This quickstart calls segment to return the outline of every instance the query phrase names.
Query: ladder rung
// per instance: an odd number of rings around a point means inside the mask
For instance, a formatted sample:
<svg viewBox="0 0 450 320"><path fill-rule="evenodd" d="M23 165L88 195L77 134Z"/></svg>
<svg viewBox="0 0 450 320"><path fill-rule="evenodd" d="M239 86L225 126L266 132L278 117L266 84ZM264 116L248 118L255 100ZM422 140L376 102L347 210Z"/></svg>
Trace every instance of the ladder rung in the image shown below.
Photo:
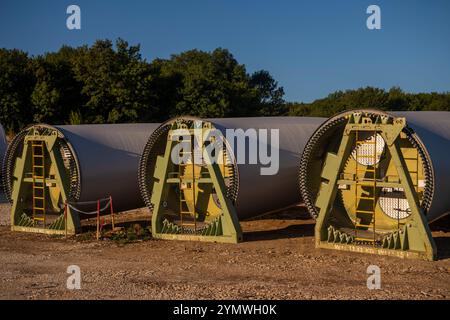
<svg viewBox="0 0 450 320"><path fill-rule="evenodd" d="M45 156L43 155L38 155L34 154L33 157L38 158L42 158Z"/></svg>
<svg viewBox="0 0 450 320"><path fill-rule="evenodd" d="M180 214L185 215L190 215L194 213L195 212L185 211L180 211Z"/></svg>
<svg viewBox="0 0 450 320"><path fill-rule="evenodd" d="M180 225L185 226L196 226L196 223L183 223Z"/></svg>
<svg viewBox="0 0 450 320"><path fill-rule="evenodd" d="M32 176L32 178L37 179L43 179L46 177L42 176Z"/></svg>
<svg viewBox="0 0 450 320"><path fill-rule="evenodd" d="M360 224L358 223L354 226L359 227L371 227L370 223L369 225L365 224Z"/></svg>
<svg viewBox="0 0 450 320"><path fill-rule="evenodd" d="M33 168L44 168L44 166L42 165L34 165L33 163Z"/></svg>
<svg viewBox="0 0 450 320"><path fill-rule="evenodd" d="M371 242L375 242L376 240L372 238L364 238L356 237L355 240L358 241L364 241Z"/></svg>
<svg viewBox="0 0 450 320"><path fill-rule="evenodd" d="M366 197L362 196L360 197L356 197L356 199L360 199L371 200L375 200L375 198L373 197Z"/></svg>
<svg viewBox="0 0 450 320"><path fill-rule="evenodd" d="M356 213L367 213L374 214L374 211L360 210L356 210Z"/></svg>
<svg viewBox="0 0 450 320"><path fill-rule="evenodd" d="M35 218L37 217L33 218L33 220L44 221L45 221L45 218Z"/></svg>
<svg viewBox="0 0 450 320"><path fill-rule="evenodd" d="M36 197L35 195L34 199L38 199L42 200L46 198L42 197Z"/></svg>

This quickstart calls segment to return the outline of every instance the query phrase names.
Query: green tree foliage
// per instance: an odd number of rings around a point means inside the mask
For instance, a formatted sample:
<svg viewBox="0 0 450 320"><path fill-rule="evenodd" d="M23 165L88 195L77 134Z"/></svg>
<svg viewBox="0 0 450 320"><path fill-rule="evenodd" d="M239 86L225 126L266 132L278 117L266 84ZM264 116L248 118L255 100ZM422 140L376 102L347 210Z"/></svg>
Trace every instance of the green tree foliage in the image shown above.
<svg viewBox="0 0 450 320"><path fill-rule="evenodd" d="M0 53L0 108L3 110L0 121L15 130L31 123L73 124L88 123L144 122L163 121L178 115L190 115L202 117L223 117L277 115L283 114L286 110L283 99L284 91L267 71L258 71L252 75L248 74L244 65L239 64L229 51L219 48L211 52L192 50L173 56L169 59L156 59L149 63L141 57L140 46L130 46L125 40L119 39L114 43L109 40L98 40L93 45L74 48L64 46L59 51L29 58L26 53L15 50L2 49Z"/></svg>
<svg viewBox="0 0 450 320"><path fill-rule="evenodd" d="M284 94L284 90L283 87L279 87L277 81L275 81L268 71L262 70L254 73L251 78L251 83L257 90L259 97L258 101L259 107L259 115L264 116L277 116L286 114L288 109L283 98Z"/></svg>
<svg viewBox="0 0 450 320"><path fill-rule="evenodd" d="M93 45L75 48L64 46L59 51L31 57L19 50L0 49L0 122L10 131L16 131L32 123L68 124L134 122L160 122L179 115L189 115L203 117L275 116L286 115L309 116L329 116L348 109L371 108L386 110L450 110L450 93L431 93L409 94L396 87L388 91L370 87L346 91L338 91L311 103L286 103L283 98L284 90L268 71L262 70L249 74L244 65L240 64L228 50L219 48L211 52L192 50L173 55L168 59L158 59L148 62L142 58L140 46L129 45L126 41L119 39L114 43L109 40L98 40Z"/></svg>
<svg viewBox="0 0 450 320"><path fill-rule="evenodd" d="M86 103L80 105L80 110L83 120L90 123L109 123L138 121L141 115L145 115L145 119L152 119L152 111L155 107L154 94L152 87L153 74L151 66L141 59L140 46L129 46L126 41L119 39L116 43L116 49L111 41L107 40L98 41L90 48L86 46L79 49L79 53L74 60L73 67L75 79L82 84L81 94L87 98Z"/></svg>
<svg viewBox="0 0 450 320"><path fill-rule="evenodd" d="M329 95L325 98L316 100L310 103L287 103L288 114L294 116L321 116L328 117L340 112L347 110L358 109L375 109L397 111L443 110L450 111L450 93L421 93L417 94L405 93L399 87L394 87L387 91L377 88L368 87L355 90L338 91Z"/></svg>
<svg viewBox="0 0 450 320"><path fill-rule="evenodd" d="M15 131L33 121L33 112L30 107L31 103L30 101L31 93L33 89L35 81L29 58L27 54L19 50L14 50L0 49L0 122L9 130Z"/></svg>
<svg viewBox="0 0 450 320"><path fill-rule="evenodd" d="M82 83L76 80L73 70L73 62L78 53L77 50L68 47L64 47L58 52L36 57L31 62L35 78L35 84L34 89L31 94L31 101L33 113L33 122L42 123L66 123L70 114L79 111L80 106L84 103L85 99L81 93L82 89Z"/></svg>
<svg viewBox="0 0 450 320"><path fill-rule="evenodd" d="M175 99L171 116L189 114L201 117L226 117L246 115L256 115L258 111L259 95L258 89L251 84L250 78L246 72L245 67L236 61L228 50L218 48L211 53L193 50L172 56L170 60L158 61L161 67L161 72L163 76L174 88Z"/></svg>

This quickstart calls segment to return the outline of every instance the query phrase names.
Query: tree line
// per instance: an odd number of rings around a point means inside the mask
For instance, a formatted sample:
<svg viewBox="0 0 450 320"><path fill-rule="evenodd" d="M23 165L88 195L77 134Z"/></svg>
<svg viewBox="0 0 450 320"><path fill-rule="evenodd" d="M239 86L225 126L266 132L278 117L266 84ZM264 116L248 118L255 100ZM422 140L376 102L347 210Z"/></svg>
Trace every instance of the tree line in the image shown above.
<svg viewBox="0 0 450 320"><path fill-rule="evenodd" d="M158 59L148 62L142 58L139 45L131 47L125 40L119 39L114 43L109 40L98 40L91 46L72 47L64 46L59 51L33 57L20 50L0 49L0 122L9 130L16 131L31 123L70 124L91 123L148 122L160 122L175 116L188 114L203 117L229 117L274 115L279 114L279 109L284 107L283 90L267 71L263 70L248 74L244 65L238 63L228 50L219 48L211 52L192 50L171 56L170 59Z"/></svg>
<svg viewBox="0 0 450 320"><path fill-rule="evenodd" d="M294 116L318 116L329 117L337 113L354 109L378 109L388 111L450 111L450 92L438 93L405 93L398 87L393 87L389 90L371 87L367 87L354 90L339 91L329 94L326 98L316 100L311 103L286 103L287 114Z"/></svg>
<svg viewBox="0 0 450 320"><path fill-rule="evenodd" d="M25 126L34 123L65 124L138 122L160 122L179 115L209 117L279 116L283 115L302 116L330 116L341 111L358 108L377 108L385 110L450 110L450 93L409 94L402 92L400 88L393 88L388 91L370 87L334 93L325 98L309 103L293 103L284 101L284 90L267 70L262 70L249 74L244 65L239 63L228 50L219 48L211 52L192 50L173 55L168 59L155 59L149 63L142 57L139 45L134 46L119 38L115 43L109 40L98 40L91 46L72 47L64 46L58 51L32 57L20 50L0 49L0 123L10 132L16 132Z"/></svg>

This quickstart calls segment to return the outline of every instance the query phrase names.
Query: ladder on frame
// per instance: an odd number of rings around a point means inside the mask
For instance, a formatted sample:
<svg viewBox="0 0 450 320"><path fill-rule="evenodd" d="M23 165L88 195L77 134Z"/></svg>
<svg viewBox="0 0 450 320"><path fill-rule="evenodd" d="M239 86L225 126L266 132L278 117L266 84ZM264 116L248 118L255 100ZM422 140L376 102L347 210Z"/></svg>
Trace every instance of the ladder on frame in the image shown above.
<svg viewBox="0 0 450 320"><path fill-rule="evenodd" d="M190 143L190 147L188 151L183 150L180 154L186 161L186 154L192 163L180 162L178 166L179 172L179 208L180 224L182 232L188 229L193 227L195 232L197 228L196 210L195 212L196 205L195 172L195 165L193 147L192 143L193 143L192 139L186 139L182 142ZM187 191L191 191L192 200L188 200L185 195ZM188 174L188 170L190 170L192 177Z"/></svg>
<svg viewBox="0 0 450 320"><path fill-rule="evenodd" d="M373 130L373 135L369 135L369 137L373 137L373 141L365 139L360 139L360 135L358 129L355 132L355 143L356 147L355 158L356 167L355 172L355 219L354 223L355 237L355 241L371 242L375 247L376 241L376 233L375 216L376 200L377 178L376 172L377 170L378 155L377 150L377 132ZM373 237L369 238L357 232L362 230L359 228L369 228L372 226ZM363 187L370 187L372 192L368 196L358 195L359 190ZM368 165L364 168L360 169L360 165L359 161L361 158L371 160L373 165ZM360 147L364 145L369 147L367 148L372 151L363 155L359 155ZM370 222L361 223L360 214L371 216ZM363 210L359 209L360 201L370 202ZM361 173L369 173L370 177L364 177L360 181L359 174ZM364 131L365 133L369 133L368 131Z"/></svg>
<svg viewBox="0 0 450 320"><path fill-rule="evenodd" d="M32 157L32 218L35 225L38 223L42 223L44 229L46 224L45 205L45 141L31 141Z"/></svg>

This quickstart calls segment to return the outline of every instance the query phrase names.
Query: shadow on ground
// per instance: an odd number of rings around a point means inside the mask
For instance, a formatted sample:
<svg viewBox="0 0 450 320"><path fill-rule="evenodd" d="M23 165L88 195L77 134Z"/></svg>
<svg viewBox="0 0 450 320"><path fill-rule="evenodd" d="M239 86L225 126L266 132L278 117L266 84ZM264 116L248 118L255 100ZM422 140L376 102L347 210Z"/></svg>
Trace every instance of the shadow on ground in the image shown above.
<svg viewBox="0 0 450 320"><path fill-rule="evenodd" d="M450 237L441 237L437 236L439 237L434 237L435 243L436 243L438 260L441 260L450 258Z"/></svg>
<svg viewBox="0 0 450 320"><path fill-rule="evenodd" d="M257 231L244 232L244 241L260 241L281 239L292 238L296 238L314 236L314 223L309 223L307 224L296 224L288 226L283 228Z"/></svg>

